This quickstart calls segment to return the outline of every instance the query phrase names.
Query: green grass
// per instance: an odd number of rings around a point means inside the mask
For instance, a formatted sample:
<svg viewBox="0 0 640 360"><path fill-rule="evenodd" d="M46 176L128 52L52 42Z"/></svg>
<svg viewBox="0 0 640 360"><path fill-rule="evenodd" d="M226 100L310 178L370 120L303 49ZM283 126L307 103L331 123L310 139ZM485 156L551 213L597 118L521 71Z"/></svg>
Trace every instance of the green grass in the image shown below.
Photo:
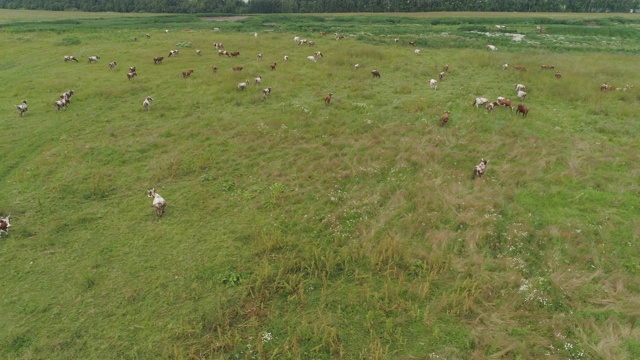
<svg viewBox="0 0 640 360"><path fill-rule="evenodd" d="M12 214L11 235L0 240L0 357L10 359L254 359L463 359L508 358L634 359L639 353L640 335L636 320L640 289L636 253L640 232L638 194L639 89L601 93L599 84L636 85L638 40L609 37L627 33L635 18L603 18L603 29L592 33L582 20L596 15L531 17L525 15L432 17L348 16L345 21L311 16L258 16L236 23L201 22L198 16L157 17L159 23L130 21L124 18L86 19L62 12L42 26L28 21L1 28L0 39L8 45L0 62L3 98L0 215ZM527 85L528 119L500 108L491 113L469 106L476 96L515 98L514 84ZM472 33L462 26L492 26L499 20L527 36L522 42ZM169 202L163 219L157 220L145 191L153 187ZM56 111L51 103L70 88L76 92L68 109ZM217 56L212 42L224 42L226 50L242 52L237 60ZM447 62L451 70L435 92L427 86ZM490 159L486 175L472 181L472 168L482 158ZM262 75L264 84L237 91L236 83ZM345 33L344 41L306 32L309 25L317 31ZM315 47L299 46L290 41L295 34L316 41ZM12 106L27 98L30 110L20 119ZM561 81L538 67L550 63L563 73ZM528 72L502 71L502 63L527 66ZM130 82L125 78L128 66L137 66L139 76ZM405 41L415 39L424 54L416 56ZM318 50L326 55L315 64L304 58ZM155 98L150 112L141 107L146 95ZM437 120L448 109L451 121L441 128ZM80 63L63 63L62 55L75 54ZM270 98L262 99L261 87L273 88ZM334 93L330 107L321 101L327 92ZM533 32L536 23L547 24L542 35ZM501 49L497 52L485 51L489 40ZM196 70L189 80L181 77L183 69ZM102 57L98 64L86 64L90 55ZM152 65L153 56L165 56L162 65ZM368 73L375 67L383 76L376 80ZM181 49L178 57L166 58L173 48ZM243 65L243 72L230 71L233 65ZM110 61L118 61L116 70L107 69ZM57 19L78 22L76 28Z"/></svg>

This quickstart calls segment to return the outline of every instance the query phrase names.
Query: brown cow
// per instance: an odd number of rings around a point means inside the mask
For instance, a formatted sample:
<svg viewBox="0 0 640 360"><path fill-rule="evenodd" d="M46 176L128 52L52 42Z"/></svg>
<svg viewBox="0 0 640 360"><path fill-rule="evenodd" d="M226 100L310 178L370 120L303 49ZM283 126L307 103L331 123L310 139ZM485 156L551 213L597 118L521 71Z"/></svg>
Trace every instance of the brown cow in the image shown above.
<svg viewBox="0 0 640 360"><path fill-rule="evenodd" d="M541 69L545 70L549 70L554 69L556 68L552 65L541 65Z"/></svg>
<svg viewBox="0 0 640 360"><path fill-rule="evenodd" d="M523 104L521 102L517 107L516 114L521 113L523 117L527 117L529 109Z"/></svg>
<svg viewBox="0 0 640 360"><path fill-rule="evenodd" d="M154 64L161 64L164 58L163 56L158 56L160 57L154 57L153 62L154 60Z"/></svg>
<svg viewBox="0 0 640 360"><path fill-rule="evenodd" d="M212 72L215 73L217 72L217 67L216 66L212 66Z"/></svg>
<svg viewBox="0 0 640 360"><path fill-rule="evenodd" d="M9 226L10 228L11 226L10 221L11 215L7 215L9 216L2 218L1 216L0 219L0 237L3 232L8 235Z"/></svg>
<svg viewBox="0 0 640 360"><path fill-rule="evenodd" d="M558 79L560 79L562 76L561 72L559 71L558 70L555 74L555 77Z"/></svg>
<svg viewBox="0 0 640 360"><path fill-rule="evenodd" d="M182 71L182 74L183 78L187 78L190 77L191 74L195 72L194 71L193 69L188 69L190 70L186 70Z"/></svg>
<svg viewBox="0 0 640 360"><path fill-rule="evenodd" d="M413 46L415 46L415 42L411 41L408 41L408 45Z"/></svg>
<svg viewBox="0 0 640 360"><path fill-rule="evenodd" d="M380 78L381 76L379 71L377 70L372 70L371 72L374 78Z"/></svg>
<svg viewBox="0 0 640 360"><path fill-rule="evenodd" d="M235 57L240 55L240 52L236 51L234 51L228 54L232 57Z"/></svg>
<svg viewBox="0 0 640 360"><path fill-rule="evenodd" d="M270 67L272 71L276 69L277 63L275 62L271 64L270 63Z"/></svg>
<svg viewBox="0 0 640 360"><path fill-rule="evenodd" d="M233 71L240 71L244 68L241 66L234 66L232 67Z"/></svg>
<svg viewBox="0 0 640 360"><path fill-rule="evenodd" d="M499 98L497 102L498 104L498 105L510 108L510 110L513 110L513 106L511 101L509 99L503 98Z"/></svg>

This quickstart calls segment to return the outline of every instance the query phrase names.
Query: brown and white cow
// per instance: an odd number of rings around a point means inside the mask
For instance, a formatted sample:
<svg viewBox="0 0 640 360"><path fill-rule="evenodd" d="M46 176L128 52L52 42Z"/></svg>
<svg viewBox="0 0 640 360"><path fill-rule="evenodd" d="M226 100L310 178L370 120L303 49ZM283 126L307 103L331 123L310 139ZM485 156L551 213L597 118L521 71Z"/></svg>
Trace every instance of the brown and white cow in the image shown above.
<svg viewBox="0 0 640 360"><path fill-rule="evenodd" d="M154 209L158 218L162 217L163 214L167 203L163 197L155 191L155 188L152 189L147 191L148 197L152 197L153 199L152 206Z"/></svg>
<svg viewBox="0 0 640 360"><path fill-rule="evenodd" d="M160 57L155 57L153 58L154 64L161 64L164 58L163 56L158 56Z"/></svg>
<svg viewBox="0 0 640 360"><path fill-rule="evenodd" d="M371 71L373 77L376 78L380 78L381 76L380 72L379 71L374 69L374 70Z"/></svg>
<svg viewBox="0 0 640 360"><path fill-rule="evenodd" d="M194 74L194 70L192 69L188 69L190 70L186 70L182 71L182 74L183 78L187 78L190 77L193 72Z"/></svg>
<svg viewBox="0 0 640 360"><path fill-rule="evenodd" d="M275 62L271 64L270 63L270 68L272 71L276 69L277 63Z"/></svg>
<svg viewBox="0 0 640 360"><path fill-rule="evenodd" d="M64 59L65 62L72 61L78 62L77 58L75 56L71 55L66 55L65 54Z"/></svg>
<svg viewBox="0 0 640 360"><path fill-rule="evenodd" d="M325 96L324 101L325 106L329 105L331 101L332 93L329 93Z"/></svg>
<svg viewBox="0 0 640 360"><path fill-rule="evenodd" d="M137 72L134 71L132 72L127 73L128 80L132 80L133 78L137 76Z"/></svg>
<svg viewBox="0 0 640 360"><path fill-rule="evenodd" d="M20 116L22 117L24 113L28 111L27 100L23 100L22 104L16 105L17 112L18 111Z"/></svg>
<svg viewBox="0 0 640 360"><path fill-rule="evenodd" d="M179 54L179 50L170 50L170 53L169 51L168 57L177 56Z"/></svg>
<svg viewBox="0 0 640 360"><path fill-rule="evenodd" d="M110 70L116 69L115 68L117 64L117 63L118 62L114 61L110 63L109 62L108 66Z"/></svg>
<svg viewBox="0 0 640 360"><path fill-rule="evenodd" d="M480 163L474 167L474 174L473 178L478 178L483 176L486 171L486 167L488 163L488 160L482 159L481 159Z"/></svg>
<svg viewBox="0 0 640 360"><path fill-rule="evenodd" d="M95 63L101 58L98 56L89 56L88 59L88 63Z"/></svg>
<svg viewBox="0 0 640 360"><path fill-rule="evenodd" d="M552 65L541 65L541 69L544 70L549 70L554 69L556 68Z"/></svg>
<svg viewBox="0 0 640 360"><path fill-rule="evenodd" d="M449 116L450 112L449 111L445 111L443 115L441 116L440 121L440 125L442 126L446 124L449 120Z"/></svg>
<svg viewBox="0 0 640 360"><path fill-rule="evenodd" d="M558 70L555 74L555 77L558 79L560 79L562 76L561 72L559 71Z"/></svg>
<svg viewBox="0 0 640 360"><path fill-rule="evenodd" d="M240 71L244 68L241 66L233 66L232 69L234 71Z"/></svg>

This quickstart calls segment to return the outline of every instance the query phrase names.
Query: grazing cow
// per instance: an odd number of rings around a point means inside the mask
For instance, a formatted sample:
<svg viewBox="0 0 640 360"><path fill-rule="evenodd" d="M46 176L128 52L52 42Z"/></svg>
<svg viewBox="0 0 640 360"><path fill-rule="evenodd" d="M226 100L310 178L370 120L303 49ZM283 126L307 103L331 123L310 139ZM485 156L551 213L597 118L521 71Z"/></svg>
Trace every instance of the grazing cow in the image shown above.
<svg viewBox="0 0 640 360"><path fill-rule="evenodd" d="M445 111L443 115L441 116L440 121L440 125L442 126L446 124L449 120L449 111Z"/></svg>
<svg viewBox="0 0 640 360"><path fill-rule="evenodd" d="M271 87L269 87L264 89L263 90L263 97L266 98L270 95L271 91Z"/></svg>
<svg viewBox="0 0 640 360"><path fill-rule="evenodd" d="M438 81L434 79L430 79L429 84L431 89L437 90Z"/></svg>
<svg viewBox="0 0 640 360"><path fill-rule="evenodd" d="M221 56L225 56L230 57L229 51L228 53L226 50L218 50L218 55Z"/></svg>
<svg viewBox="0 0 640 360"><path fill-rule="evenodd" d="M307 41L309 40L305 39L301 39L298 41L298 45L307 44Z"/></svg>
<svg viewBox="0 0 640 360"><path fill-rule="evenodd" d="M261 80L262 78L263 77L259 76L255 78L254 77L254 82L256 85L261 84Z"/></svg>
<svg viewBox="0 0 640 360"><path fill-rule="evenodd" d="M332 93L328 93L325 97L324 100L325 106L328 106L329 105L331 101Z"/></svg>
<svg viewBox="0 0 640 360"><path fill-rule="evenodd" d="M396 43L398 43L400 40L401 39L395 38L394 41Z"/></svg>
<svg viewBox="0 0 640 360"><path fill-rule="evenodd" d="M129 72L136 72L136 68L135 66L131 66L130 68L129 66Z"/></svg>
<svg viewBox="0 0 640 360"><path fill-rule="evenodd" d="M9 228L11 227L10 220L11 215L6 216L8 217L0 217L0 238L2 234L2 233L9 234Z"/></svg>
<svg viewBox="0 0 640 360"><path fill-rule="evenodd" d="M536 32L540 33L541 31L542 33L542 26L540 25L536 25Z"/></svg>
<svg viewBox="0 0 640 360"><path fill-rule="evenodd" d="M183 78L189 78L194 71L193 69L188 69L190 70L186 70L182 71L182 74Z"/></svg>
<svg viewBox="0 0 640 360"><path fill-rule="evenodd" d="M358 63L354 65L355 70L356 70L360 69L361 65Z"/></svg>
<svg viewBox="0 0 640 360"><path fill-rule="evenodd" d="M75 56L71 55L66 55L65 54L64 59L65 62L72 61L78 62L77 58Z"/></svg>
<svg viewBox="0 0 640 360"><path fill-rule="evenodd" d="M310 46L314 46L315 44L315 42L313 41L308 41L308 45Z"/></svg>
<svg viewBox="0 0 640 360"><path fill-rule="evenodd" d="M249 80L244 81L246 82L242 82L237 85L237 89L240 90L245 90L245 89L249 84Z"/></svg>
<svg viewBox="0 0 640 360"><path fill-rule="evenodd" d="M526 71L527 69L523 66L514 66L513 69L519 71Z"/></svg>
<svg viewBox="0 0 640 360"><path fill-rule="evenodd" d="M132 40L132 41L136 42L137 41L137 37L133 37Z"/></svg>
<svg viewBox="0 0 640 360"><path fill-rule="evenodd" d="M211 68L213 73L216 73L217 71L217 67L216 66L212 66L212 68Z"/></svg>
<svg viewBox="0 0 640 360"><path fill-rule="evenodd" d="M516 114L522 114L523 117L527 117L529 109L523 104L521 103L517 105Z"/></svg>
<svg viewBox="0 0 640 360"><path fill-rule="evenodd" d="M160 57L154 57L153 62L154 60L154 64L161 64L164 58L163 56L158 56Z"/></svg>
<svg viewBox="0 0 640 360"><path fill-rule="evenodd" d="M298 43L301 39L299 36L294 36L293 39L294 42Z"/></svg>
<svg viewBox="0 0 640 360"><path fill-rule="evenodd" d="M88 63L95 63L101 58L98 56L89 56L88 59Z"/></svg>
<svg viewBox="0 0 640 360"><path fill-rule="evenodd" d="M316 58L320 57L324 57L323 56L322 52L318 51L316 51L314 55Z"/></svg>
<svg viewBox="0 0 640 360"><path fill-rule="evenodd" d="M270 63L270 68L272 71L276 69L277 63L275 62L271 64Z"/></svg>
<svg viewBox="0 0 640 360"><path fill-rule="evenodd" d="M232 51L234 52L230 52L229 54L231 57L235 57L240 55L240 52L236 51Z"/></svg>
<svg viewBox="0 0 640 360"><path fill-rule="evenodd" d="M283 58L284 61L288 61L289 59L288 55L285 55Z"/></svg>
<svg viewBox="0 0 640 360"><path fill-rule="evenodd" d="M496 46L492 45L487 45L487 49L491 51L496 51L499 49Z"/></svg>
<svg viewBox="0 0 640 360"><path fill-rule="evenodd" d="M447 64L445 64L443 68L444 72L448 72L449 70L449 65Z"/></svg>
<svg viewBox="0 0 640 360"><path fill-rule="evenodd" d="M408 45L413 46L415 46L415 42L413 41L408 41Z"/></svg>
<svg viewBox="0 0 640 360"><path fill-rule="evenodd" d="M179 54L179 50L170 50L170 53L169 51L168 57L177 56Z"/></svg>
<svg viewBox="0 0 640 360"><path fill-rule="evenodd" d="M439 80L440 80L442 81L445 77L445 72L440 72L439 75Z"/></svg>
<svg viewBox="0 0 640 360"><path fill-rule="evenodd" d="M127 74L128 80L132 80L133 78L137 76L137 72L133 71L134 72L128 72Z"/></svg>
<svg viewBox="0 0 640 360"><path fill-rule="evenodd" d="M224 43L219 42L221 43L216 42L215 41L214 46L216 49L220 49L224 47L223 44Z"/></svg>
<svg viewBox="0 0 640 360"><path fill-rule="evenodd" d="M558 79L560 79L562 76L561 72L559 71L558 70L555 74L555 77Z"/></svg>
<svg viewBox="0 0 640 360"><path fill-rule="evenodd" d="M257 32L255 32L254 35L255 38L259 38L257 37L259 36Z"/></svg>
<svg viewBox="0 0 640 360"><path fill-rule="evenodd" d="M516 84L515 87L516 91L525 91L526 89L525 85L521 84Z"/></svg>
<svg viewBox="0 0 640 360"><path fill-rule="evenodd" d="M313 56L307 56L307 60L314 62L316 62L316 58Z"/></svg>
<svg viewBox="0 0 640 360"><path fill-rule="evenodd" d="M335 38L336 40L340 40L344 38L344 35L339 34L335 34Z"/></svg>
<svg viewBox="0 0 640 360"><path fill-rule="evenodd" d="M415 55L419 55L421 54L421 50L419 49L415 49L414 52Z"/></svg>
<svg viewBox="0 0 640 360"><path fill-rule="evenodd" d="M541 69L545 70L549 70L554 69L556 68L552 65L541 65Z"/></svg>
<svg viewBox="0 0 640 360"><path fill-rule="evenodd" d="M487 104L490 101L486 98L479 97L475 99L473 103L472 101L472 106L479 107L479 106Z"/></svg>
<svg viewBox="0 0 640 360"><path fill-rule="evenodd" d="M233 66L232 69L234 71L240 71L244 68L241 66Z"/></svg>
<svg viewBox="0 0 640 360"><path fill-rule="evenodd" d="M154 99L149 96L143 101L142 105L147 111L150 110L151 103L153 100Z"/></svg>
<svg viewBox="0 0 640 360"><path fill-rule="evenodd" d="M20 116L22 117L24 113L26 113L28 110L27 102L28 101L24 100L23 101L21 104L17 105L15 105L17 110L18 111Z"/></svg>
<svg viewBox="0 0 640 360"><path fill-rule="evenodd" d="M156 214L158 218L162 217L164 211L167 204L164 198L158 194L155 190L155 188L152 189L147 191L148 195L148 197L152 197L153 199L152 206L155 210Z"/></svg>
<svg viewBox="0 0 640 360"><path fill-rule="evenodd" d="M482 159L481 160L479 164L475 166L473 178L477 178L481 177L485 173L488 160Z"/></svg>
<svg viewBox="0 0 640 360"><path fill-rule="evenodd" d="M199 49L195 49L196 55L201 55L201 50Z"/></svg>
<svg viewBox="0 0 640 360"><path fill-rule="evenodd" d="M528 94L524 91L521 90L517 92L517 97L521 99L522 100L524 100L527 95Z"/></svg>
<svg viewBox="0 0 640 360"><path fill-rule="evenodd" d="M379 71L377 70L372 70L371 72L373 77L376 78L380 78L381 76Z"/></svg>
<svg viewBox="0 0 640 360"><path fill-rule="evenodd" d="M117 63L118 62L114 61L108 64L110 70L112 70L116 67Z"/></svg>
<svg viewBox="0 0 640 360"><path fill-rule="evenodd" d="M496 28L502 30L506 30L507 28L507 26L501 25L495 25Z"/></svg>
<svg viewBox="0 0 640 360"><path fill-rule="evenodd" d="M147 33L146 36L147 39L150 39L151 37L151 35Z"/></svg>
<svg viewBox="0 0 640 360"><path fill-rule="evenodd" d="M503 70L507 70L509 67L509 63L504 63L502 67Z"/></svg>
<svg viewBox="0 0 640 360"><path fill-rule="evenodd" d="M70 90L60 95L60 98L64 99L68 101L70 101L71 98L74 94L74 90Z"/></svg>
<svg viewBox="0 0 640 360"><path fill-rule="evenodd" d="M263 59L263 55L264 54L261 53L257 54L257 58L258 60L262 60Z"/></svg>

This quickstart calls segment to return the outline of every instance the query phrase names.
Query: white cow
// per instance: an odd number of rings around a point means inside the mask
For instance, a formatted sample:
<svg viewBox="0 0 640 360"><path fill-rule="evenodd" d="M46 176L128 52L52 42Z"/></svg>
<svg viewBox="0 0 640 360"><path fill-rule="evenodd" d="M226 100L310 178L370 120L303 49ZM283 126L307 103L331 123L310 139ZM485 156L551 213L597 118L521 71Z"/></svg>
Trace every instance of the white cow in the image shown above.
<svg viewBox="0 0 640 360"><path fill-rule="evenodd" d="M161 217L163 214L167 203L163 197L155 191L155 188L148 190L148 197L152 197L153 199L152 205L154 208L156 212L157 217Z"/></svg>
<svg viewBox="0 0 640 360"><path fill-rule="evenodd" d="M153 100L154 99L149 96L143 101L143 107L147 110L151 109L150 108L151 103Z"/></svg>
<svg viewBox="0 0 640 360"><path fill-rule="evenodd" d="M316 62L316 58L313 56L307 56L307 60L314 62Z"/></svg>
<svg viewBox="0 0 640 360"><path fill-rule="evenodd" d="M488 104L489 100L488 98L479 97L475 99L475 100L472 104L473 106L478 107L482 105Z"/></svg>
<svg viewBox="0 0 640 360"><path fill-rule="evenodd" d="M515 87L516 91L525 91L526 89L525 85L521 84L516 84Z"/></svg>
<svg viewBox="0 0 640 360"><path fill-rule="evenodd" d="M431 89L437 90L438 81L434 79L430 79L429 84Z"/></svg>
<svg viewBox="0 0 640 360"><path fill-rule="evenodd" d="M523 101L524 99L527 95L528 94L524 91L521 90L517 92L517 94L518 98L522 99Z"/></svg>
<svg viewBox="0 0 640 360"><path fill-rule="evenodd" d="M492 45L487 45L487 48L491 51L496 51L499 49L496 46Z"/></svg>

